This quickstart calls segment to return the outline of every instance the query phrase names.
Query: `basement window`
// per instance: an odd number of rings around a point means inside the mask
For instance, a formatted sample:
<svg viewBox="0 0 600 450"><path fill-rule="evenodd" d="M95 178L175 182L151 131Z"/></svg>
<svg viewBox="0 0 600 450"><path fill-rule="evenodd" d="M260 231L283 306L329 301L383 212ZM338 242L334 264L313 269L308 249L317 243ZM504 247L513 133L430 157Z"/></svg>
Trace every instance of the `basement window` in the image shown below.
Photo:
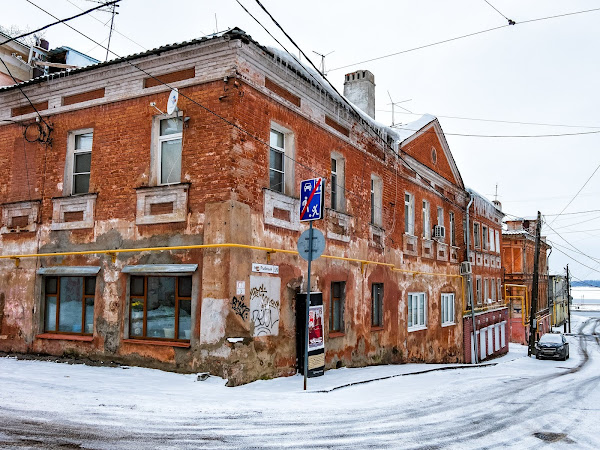
<svg viewBox="0 0 600 450"><path fill-rule="evenodd" d="M44 331L50 333L89 335L93 334L94 314L94 303L96 283L96 277L92 276L83 277L79 276L45 276L44 281L45 292L44 311Z"/></svg>

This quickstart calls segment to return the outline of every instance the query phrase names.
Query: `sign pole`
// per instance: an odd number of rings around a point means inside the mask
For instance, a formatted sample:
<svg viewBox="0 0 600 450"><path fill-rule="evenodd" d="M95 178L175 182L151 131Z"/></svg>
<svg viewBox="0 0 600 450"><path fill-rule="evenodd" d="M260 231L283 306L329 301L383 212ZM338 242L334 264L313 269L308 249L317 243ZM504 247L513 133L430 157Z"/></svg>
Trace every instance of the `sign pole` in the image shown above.
<svg viewBox="0 0 600 450"><path fill-rule="evenodd" d="M310 303L311 281L311 265L313 249L313 223L311 220L309 223L309 239L308 262L308 273L307 280L308 284L307 289L306 303L305 326L305 343L304 366L304 390L308 389L307 388L308 362L309 331L309 315Z"/></svg>

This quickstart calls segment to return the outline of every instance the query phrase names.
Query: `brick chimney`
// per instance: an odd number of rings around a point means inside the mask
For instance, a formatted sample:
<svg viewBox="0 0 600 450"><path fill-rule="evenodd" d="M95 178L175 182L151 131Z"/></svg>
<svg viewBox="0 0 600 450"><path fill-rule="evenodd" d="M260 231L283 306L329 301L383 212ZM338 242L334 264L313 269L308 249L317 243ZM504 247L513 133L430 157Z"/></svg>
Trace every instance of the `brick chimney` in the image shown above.
<svg viewBox="0 0 600 450"><path fill-rule="evenodd" d="M369 70L359 70L345 75L344 90L344 96L351 102L372 118L375 119L375 87L374 76Z"/></svg>

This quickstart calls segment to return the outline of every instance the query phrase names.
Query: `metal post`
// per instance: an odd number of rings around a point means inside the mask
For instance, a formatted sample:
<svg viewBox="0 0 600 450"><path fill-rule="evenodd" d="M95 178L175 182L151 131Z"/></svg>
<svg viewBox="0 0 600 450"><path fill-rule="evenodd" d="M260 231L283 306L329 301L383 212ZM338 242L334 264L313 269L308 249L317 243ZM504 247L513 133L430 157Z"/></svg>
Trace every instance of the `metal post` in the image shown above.
<svg viewBox="0 0 600 450"><path fill-rule="evenodd" d="M308 362L309 331L309 313L310 303L311 281L311 263L313 256L313 224L311 220L309 223L309 240L308 263L308 270L307 283L308 281L306 300L305 327L305 343L304 366L304 390L308 389L307 388Z"/></svg>
<svg viewBox="0 0 600 450"><path fill-rule="evenodd" d="M567 297L568 317L568 332L571 333L571 317L570 298L571 298L570 291L570 283L569 272L568 263L566 267L567 289Z"/></svg>
<svg viewBox="0 0 600 450"><path fill-rule="evenodd" d="M528 351L528 356L532 356L535 343L535 334L537 329L537 325L535 316L537 312L537 304L539 292L538 293L539 285L539 261L541 241L541 214L538 210L536 229L536 235L534 259L531 306L530 317L530 331Z"/></svg>

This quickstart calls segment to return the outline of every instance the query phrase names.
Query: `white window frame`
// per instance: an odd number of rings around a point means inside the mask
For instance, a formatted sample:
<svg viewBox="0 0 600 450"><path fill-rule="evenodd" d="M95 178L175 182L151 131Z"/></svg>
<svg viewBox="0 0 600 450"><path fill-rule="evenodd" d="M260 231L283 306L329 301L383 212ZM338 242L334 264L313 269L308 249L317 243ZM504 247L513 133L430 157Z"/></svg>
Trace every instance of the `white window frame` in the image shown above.
<svg viewBox="0 0 600 450"><path fill-rule="evenodd" d="M481 238L482 248L484 250L489 250L488 246L489 244L489 240L488 242L489 236L489 228L486 224L482 224L482 234Z"/></svg>
<svg viewBox="0 0 600 450"><path fill-rule="evenodd" d="M437 225L443 227L444 225L444 210L443 208L438 206L437 209Z"/></svg>
<svg viewBox="0 0 600 450"><path fill-rule="evenodd" d="M480 248L481 246L481 230L480 223L474 221L473 226L473 244L474 248Z"/></svg>
<svg viewBox="0 0 600 450"><path fill-rule="evenodd" d="M495 230L495 234L496 250L497 253L501 253L500 238L500 234L499 230Z"/></svg>
<svg viewBox="0 0 600 450"><path fill-rule="evenodd" d="M456 246L456 231L455 216L454 212L450 211L449 213L450 235L449 233L450 239L450 245L452 246Z"/></svg>
<svg viewBox="0 0 600 450"><path fill-rule="evenodd" d="M483 299L485 303L489 303L490 298L489 297L489 280L488 278L484 278L483 283Z"/></svg>
<svg viewBox="0 0 600 450"><path fill-rule="evenodd" d="M409 332L420 330L427 329L427 322L428 318L427 309L427 298L425 292L412 292L408 293L407 302L407 326ZM409 317L411 309L410 307L413 301L416 301L416 308L413 308L413 315ZM419 323L421 312L423 312L424 323Z"/></svg>
<svg viewBox="0 0 600 450"><path fill-rule="evenodd" d="M281 191L277 191L289 196L293 196L295 189L294 181L295 177L294 163L295 155L295 142L294 133L289 129L275 122L271 122L269 132L269 144L270 142L270 130L276 131L284 135L284 145L283 150L273 146L276 150L282 151L283 155L283 188ZM269 146L267 159L268 175L270 180L270 158L271 146ZM270 182L268 182L269 188L270 186Z"/></svg>
<svg viewBox="0 0 600 450"><path fill-rule="evenodd" d="M371 207L371 224L381 227L382 225L382 179L378 176L374 174L371 174L371 195L370 199Z"/></svg>
<svg viewBox="0 0 600 450"><path fill-rule="evenodd" d="M441 293L441 316L442 326L446 326L455 325L455 293Z"/></svg>
<svg viewBox="0 0 600 450"><path fill-rule="evenodd" d="M476 276L475 291L476 304L480 305L482 304L482 280L481 276Z"/></svg>
<svg viewBox="0 0 600 450"><path fill-rule="evenodd" d="M431 239L431 234L430 209L430 204L428 200L423 200L422 204L423 224L423 239Z"/></svg>
<svg viewBox="0 0 600 450"><path fill-rule="evenodd" d="M498 296L497 300L500 301L502 301L502 292L501 279L499 278L497 278L497 286Z"/></svg>
<svg viewBox="0 0 600 450"><path fill-rule="evenodd" d="M494 238L495 234L494 235L494 230L490 228L489 231L489 248L490 252L495 252L495 242Z"/></svg>
<svg viewBox="0 0 600 450"><path fill-rule="evenodd" d="M152 186L167 186L181 183L181 180L183 171L183 123L184 115L182 111L178 111L171 114L161 114L153 117L152 132L151 175L151 179L150 181ZM181 160L182 158L181 173L179 175L179 181L168 183L163 183L161 179L162 159L162 142L164 142L177 139L181 139ZM164 137L160 135L160 123L162 120L176 118L174 117L179 117L182 122L182 132L164 136Z"/></svg>
<svg viewBox="0 0 600 450"><path fill-rule="evenodd" d="M73 130L68 133L67 142L67 154L65 162L65 168L63 190L65 196L89 194L89 188L88 192L75 194L73 193L74 187L74 183L75 155L78 154L92 153L92 150L88 150L78 151L75 148L76 136L92 133L92 148L93 150L93 136L94 128L87 128L85 129ZM91 162L90 164L90 180L91 178ZM84 175L84 172L80 173Z"/></svg>
<svg viewBox="0 0 600 450"><path fill-rule="evenodd" d="M333 165L332 163L331 184L331 191L332 195L331 204L331 209L341 212L345 212L345 160L343 156L336 152L331 152L331 158L332 162L335 161L336 167L335 173L333 170ZM335 189L335 204L333 200L333 193ZM335 177L335 184L334 181L334 175Z"/></svg>
<svg viewBox="0 0 600 450"><path fill-rule="evenodd" d="M494 278L491 278L490 281L490 289L491 299L492 303L496 302L496 283Z"/></svg>
<svg viewBox="0 0 600 450"><path fill-rule="evenodd" d="M404 202L405 206L404 210L405 220L405 234L409 235L414 236L415 232L415 219L414 221L415 213L415 208L414 195L408 192L405 192L405 200Z"/></svg>

